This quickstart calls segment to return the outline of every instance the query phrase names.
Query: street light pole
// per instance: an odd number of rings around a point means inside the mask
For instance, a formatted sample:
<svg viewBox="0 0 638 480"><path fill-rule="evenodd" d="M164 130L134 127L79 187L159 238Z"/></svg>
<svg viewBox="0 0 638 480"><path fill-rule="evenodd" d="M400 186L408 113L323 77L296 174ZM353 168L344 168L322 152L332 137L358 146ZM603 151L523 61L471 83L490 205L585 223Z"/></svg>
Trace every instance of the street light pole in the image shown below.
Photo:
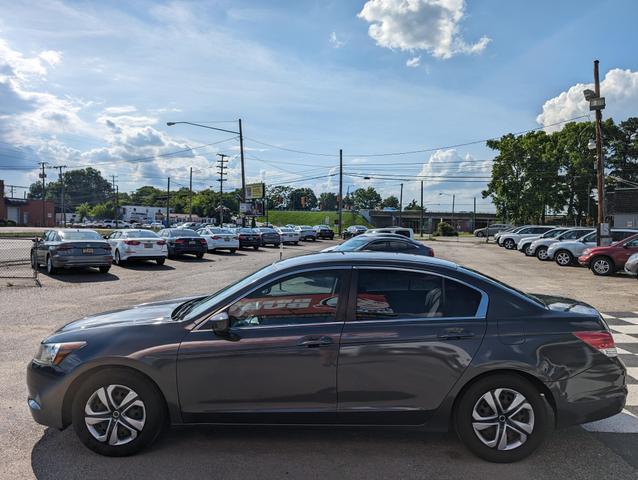
<svg viewBox="0 0 638 480"><path fill-rule="evenodd" d="M338 220L339 224L338 231L340 237L343 231L342 226L342 221L343 199L343 156L342 149L340 149L339 152L340 165L339 170L339 187L338 210Z"/></svg>
<svg viewBox="0 0 638 480"><path fill-rule="evenodd" d="M403 183L401 183L400 186L400 196L399 215L399 225L397 226L401 227L402 225L402 216L403 196Z"/></svg>

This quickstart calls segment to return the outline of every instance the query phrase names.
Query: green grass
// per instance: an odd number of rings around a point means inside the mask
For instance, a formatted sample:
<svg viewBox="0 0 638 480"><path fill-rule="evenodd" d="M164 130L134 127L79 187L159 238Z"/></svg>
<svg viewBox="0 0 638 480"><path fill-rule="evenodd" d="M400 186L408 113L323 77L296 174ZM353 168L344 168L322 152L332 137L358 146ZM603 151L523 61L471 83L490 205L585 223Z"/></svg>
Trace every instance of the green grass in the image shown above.
<svg viewBox="0 0 638 480"><path fill-rule="evenodd" d="M328 225L332 226L334 231L336 228L334 221L338 219L338 212L321 212L299 211L279 211L273 210L268 212L268 219L269 223L279 226L287 224L304 225L308 225L312 226L326 223L326 217L328 217ZM344 229L352 225L364 225L370 227L372 226L361 216L348 211L343 211L343 219ZM265 217L257 217L257 222L265 222Z"/></svg>

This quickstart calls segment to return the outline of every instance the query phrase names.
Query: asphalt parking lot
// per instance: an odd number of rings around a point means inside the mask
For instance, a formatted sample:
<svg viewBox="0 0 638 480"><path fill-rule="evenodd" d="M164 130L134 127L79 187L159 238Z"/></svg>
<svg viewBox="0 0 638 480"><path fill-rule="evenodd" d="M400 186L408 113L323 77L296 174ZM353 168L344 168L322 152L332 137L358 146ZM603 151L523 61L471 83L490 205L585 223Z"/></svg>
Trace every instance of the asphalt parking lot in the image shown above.
<svg viewBox="0 0 638 480"><path fill-rule="evenodd" d="M0 341L0 399L5 409L0 421L0 478L236 478L485 478L497 475L513 479L595 478L638 479L638 411L629 409L621 419L588 430L578 427L556 431L533 456L517 464L497 465L484 462L471 455L452 434L425 434L414 430L269 428L232 428L204 427L171 430L152 448L134 457L117 459L100 457L84 448L69 428L62 433L33 423L26 404L25 368L42 337L68 321L93 313L159 299L210 292L280 257L279 248L263 248L259 251L245 250L234 254L209 254L202 260L187 257L168 261L162 267L151 263L114 267L104 276L96 271L64 272L54 278L40 274L42 287L0 285L0 319L2 330ZM432 242L436 255L476 269L526 291L567 296L587 301L613 318L638 318L638 280L621 275L601 278L580 267L564 268L469 238ZM330 240L284 248L283 257L308 253L333 244Z"/></svg>

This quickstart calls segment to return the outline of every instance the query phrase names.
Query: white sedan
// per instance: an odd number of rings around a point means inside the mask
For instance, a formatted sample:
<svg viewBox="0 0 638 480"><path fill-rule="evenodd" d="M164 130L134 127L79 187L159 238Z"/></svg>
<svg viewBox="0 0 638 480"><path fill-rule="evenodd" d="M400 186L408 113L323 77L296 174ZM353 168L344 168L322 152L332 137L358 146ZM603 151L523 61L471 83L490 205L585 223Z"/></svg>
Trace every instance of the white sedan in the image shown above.
<svg viewBox="0 0 638 480"><path fill-rule="evenodd" d="M297 232L292 228L285 227L275 228L275 229L280 236L281 240L283 244L290 244L288 243L298 244L300 240L300 236L298 232Z"/></svg>
<svg viewBox="0 0 638 480"><path fill-rule="evenodd" d="M166 241L158 236L154 231L142 229L124 229L112 232L107 238L113 253L113 260L116 265L120 265L124 262L131 260L155 260L158 265L163 265L168 255L168 251Z"/></svg>
<svg viewBox="0 0 638 480"><path fill-rule="evenodd" d="M206 227L196 231L199 235L206 239L208 252L213 252L216 250L228 250L234 254L239 247L239 237L234 233L228 229L219 227Z"/></svg>

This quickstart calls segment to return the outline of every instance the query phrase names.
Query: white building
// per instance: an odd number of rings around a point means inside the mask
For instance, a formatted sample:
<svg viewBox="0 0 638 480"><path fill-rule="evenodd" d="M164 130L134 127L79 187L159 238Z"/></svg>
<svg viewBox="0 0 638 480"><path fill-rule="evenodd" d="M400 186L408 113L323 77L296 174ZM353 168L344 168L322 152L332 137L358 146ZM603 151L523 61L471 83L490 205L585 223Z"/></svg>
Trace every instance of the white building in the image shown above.
<svg viewBox="0 0 638 480"><path fill-rule="evenodd" d="M133 205L125 205L118 208L121 213L121 219L127 222L136 222L143 223L160 222L164 221L166 210L164 207Z"/></svg>

